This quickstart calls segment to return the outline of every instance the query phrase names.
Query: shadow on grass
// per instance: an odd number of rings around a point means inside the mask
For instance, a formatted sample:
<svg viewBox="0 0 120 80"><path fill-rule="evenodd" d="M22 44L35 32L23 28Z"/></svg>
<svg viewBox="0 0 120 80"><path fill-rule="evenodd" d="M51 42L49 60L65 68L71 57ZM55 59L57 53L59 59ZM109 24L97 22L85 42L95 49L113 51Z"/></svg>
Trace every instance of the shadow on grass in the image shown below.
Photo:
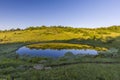
<svg viewBox="0 0 120 80"><path fill-rule="evenodd" d="M45 41L40 41L43 43L48 43L52 42L57 43L66 43L79 44L83 44L95 47L101 47L112 48L110 47L120 48L119 46L120 44L120 35L119 37L113 38L109 37L105 39L107 40L103 41L102 39L82 39L76 38L68 40L59 40Z"/></svg>

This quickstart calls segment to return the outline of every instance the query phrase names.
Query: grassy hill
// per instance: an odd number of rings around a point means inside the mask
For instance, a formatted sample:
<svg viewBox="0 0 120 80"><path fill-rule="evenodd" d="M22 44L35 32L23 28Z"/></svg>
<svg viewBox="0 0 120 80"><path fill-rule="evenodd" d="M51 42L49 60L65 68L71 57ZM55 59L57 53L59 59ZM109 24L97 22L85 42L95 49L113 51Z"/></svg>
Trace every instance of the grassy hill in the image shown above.
<svg viewBox="0 0 120 80"><path fill-rule="evenodd" d="M23 30L19 29L14 29L2 31L0 31L0 80L4 80L2 79L9 80L63 80L107 80L120 80L120 75L119 77L120 71L120 26L113 26L105 28L92 28L94 29L88 28L77 28L58 26L52 26L50 27L42 26L40 27L30 27ZM100 52L99 55L95 56L85 55L87 56L78 56L80 55L74 56L68 55L55 60L53 59L37 57L30 58L29 56L20 56L16 54L16 50L22 46L24 46L27 45L32 48L32 47L49 48L55 49L57 48L61 49L62 48L69 48L73 47L80 48L87 48L85 47L94 48L105 48L109 49L108 51L104 52ZM46 67L50 67L53 69L47 70L43 69L41 70L37 70L33 68L36 64L42 64ZM48 61L44 63L38 63L41 61ZM37 43L40 43L43 42L43 45ZM38 44L33 44L36 43ZM58 44L53 44L56 43Z"/></svg>
<svg viewBox="0 0 120 80"><path fill-rule="evenodd" d="M106 28L96 28L92 29L88 28L78 28L66 27L58 26L54 26L48 27L42 26L40 27L30 27L23 30L17 29L13 29L6 31L0 31L0 43L7 43L22 42L33 42L46 41L59 40L63 40L78 39L92 39L96 40L94 39L99 39L103 41L107 39L108 38L114 38L120 36L120 26L114 26Z"/></svg>

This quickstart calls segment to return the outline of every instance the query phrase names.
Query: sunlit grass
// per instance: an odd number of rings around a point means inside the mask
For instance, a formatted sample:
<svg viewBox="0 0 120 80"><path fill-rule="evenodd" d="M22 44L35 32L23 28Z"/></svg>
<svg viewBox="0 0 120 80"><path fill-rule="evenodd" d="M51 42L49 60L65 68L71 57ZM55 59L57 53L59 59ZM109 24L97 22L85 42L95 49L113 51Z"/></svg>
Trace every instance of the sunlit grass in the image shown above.
<svg viewBox="0 0 120 80"><path fill-rule="evenodd" d="M108 50L106 48L100 47L95 47L87 45L80 44L76 44L64 43L41 43L37 44L33 44L29 45L26 46L30 48L43 49L90 49L103 50Z"/></svg>
<svg viewBox="0 0 120 80"><path fill-rule="evenodd" d="M45 27L47 28L39 29L28 30L14 31L8 31L0 32L0 43L4 43L19 42L35 42L44 41L59 40L68 40L77 38L80 39L94 39L92 38L104 40L105 39L108 37L114 38L120 36L120 34L118 32L112 31L105 29L85 29L79 28L81 29L77 28L68 28L52 27L53 28Z"/></svg>

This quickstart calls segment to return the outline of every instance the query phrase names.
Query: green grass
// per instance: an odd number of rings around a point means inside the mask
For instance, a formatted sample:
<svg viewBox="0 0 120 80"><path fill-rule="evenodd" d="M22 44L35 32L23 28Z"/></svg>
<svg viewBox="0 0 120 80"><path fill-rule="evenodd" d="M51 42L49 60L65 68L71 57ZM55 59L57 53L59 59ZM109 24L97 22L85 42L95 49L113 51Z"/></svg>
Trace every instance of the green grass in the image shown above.
<svg viewBox="0 0 120 80"><path fill-rule="evenodd" d="M68 66L58 67L54 69L46 71L42 71L30 70L29 72L29 70L25 72L18 77L18 79L25 80L119 80L120 78L120 64L78 64L76 65L72 65Z"/></svg>
<svg viewBox="0 0 120 80"><path fill-rule="evenodd" d="M0 80L10 80L14 78L16 80L120 80L120 64L118 63L113 63L116 62L120 62L120 28L115 26L112 27L104 28L91 29L87 28L73 28L67 27L69 28L59 27L46 27L30 28L23 30L5 31L1 31L0 34ZM99 49L104 48L111 49L108 51L104 52L99 55L95 56L87 55L82 56L80 55L65 55L65 56L58 59L43 58L39 57L34 57L32 58L28 56L20 56L16 54L16 50L23 46L27 46L33 48L50 48L54 49L73 48L91 48L95 49L95 48ZM32 67L37 64L41 64L40 61L41 61L46 59L46 63L41 63L45 66L52 67L52 69L48 70L37 70ZM85 62L96 62L92 63L83 63ZM104 62L114 62L105 64ZM113 54L117 54L117 56L113 56ZM99 62L101 63L96 63L97 62Z"/></svg>
<svg viewBox="0 0 120 80"><path fill-rule="evenodd" d="M24 43L8 43L4 44L0 44L0 59L8 57L7 58L15 57L16 55L16 50L26 44Z"/></svg>
<svg viewBox="0 0 120 80"><path fill-rule="evenodd" d="M62 80L60 79L69 80L104 80L110 80L117 79L119 80L120 78L118 75L120 74L119 67L120 65L118 64L97 64L93 63L91 64L89 63L81 64L81 62L88 62L86 61L93 62L119 62L120 60L119 56L118 58L102 57L104 58L99 57L89 56L82 56L76 55L78 56L71 55L67 55L62 58L58 59L58 60L42 58L34 57L35 58L23 57L25 56L16 58L15 51L17 49L23 45L27 45L26 44L16 43L14 44L2 44L2 46L4 46L5 49L9 48L11 49L7 51L10 51L9 54L5 55L2 56L2 58L0 58L0 79L11 79L13 77L17 80L52 80ZM47 60L47 63L42 63L46 66L58 65L60 64L71 63L71 65L66 65L55 67L54 67L50 70L37 70L33 69L33 65L38 64L40 60ZM80 62L80 64L73 64L77 62ZM0 48L2 51L3 47L2 47ZM4 54L4 50L3 49L3 53L1 52L3 54ZM9 55L9 58L8 56Z"/></svg>

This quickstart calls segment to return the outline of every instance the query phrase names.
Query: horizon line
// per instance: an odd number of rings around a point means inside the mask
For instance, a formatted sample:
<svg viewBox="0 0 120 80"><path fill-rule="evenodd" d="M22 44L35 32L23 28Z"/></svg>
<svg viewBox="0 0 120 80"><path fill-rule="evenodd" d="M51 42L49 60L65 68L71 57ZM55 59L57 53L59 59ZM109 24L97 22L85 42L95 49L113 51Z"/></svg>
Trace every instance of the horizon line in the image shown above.
<svg viewBox="0 0 120 80"><path fill-rule="evenodd" d="M57 25L48 25L50 26L45 25L42 25L38 26L30 26L23 28L18 27L16 28L4 29L0 29L0 31L6 31L7 30L8 31L13 29L14 30L19 29L24 30L31 27L37 28L38 27L44 27L42 26L49 27L62 27L69 28L67 27L76 28L81 28L92 29L103 28L114 27L112 26L120 27L120 25L114 25L101 27L77 27L69 26Z"/></svg>

